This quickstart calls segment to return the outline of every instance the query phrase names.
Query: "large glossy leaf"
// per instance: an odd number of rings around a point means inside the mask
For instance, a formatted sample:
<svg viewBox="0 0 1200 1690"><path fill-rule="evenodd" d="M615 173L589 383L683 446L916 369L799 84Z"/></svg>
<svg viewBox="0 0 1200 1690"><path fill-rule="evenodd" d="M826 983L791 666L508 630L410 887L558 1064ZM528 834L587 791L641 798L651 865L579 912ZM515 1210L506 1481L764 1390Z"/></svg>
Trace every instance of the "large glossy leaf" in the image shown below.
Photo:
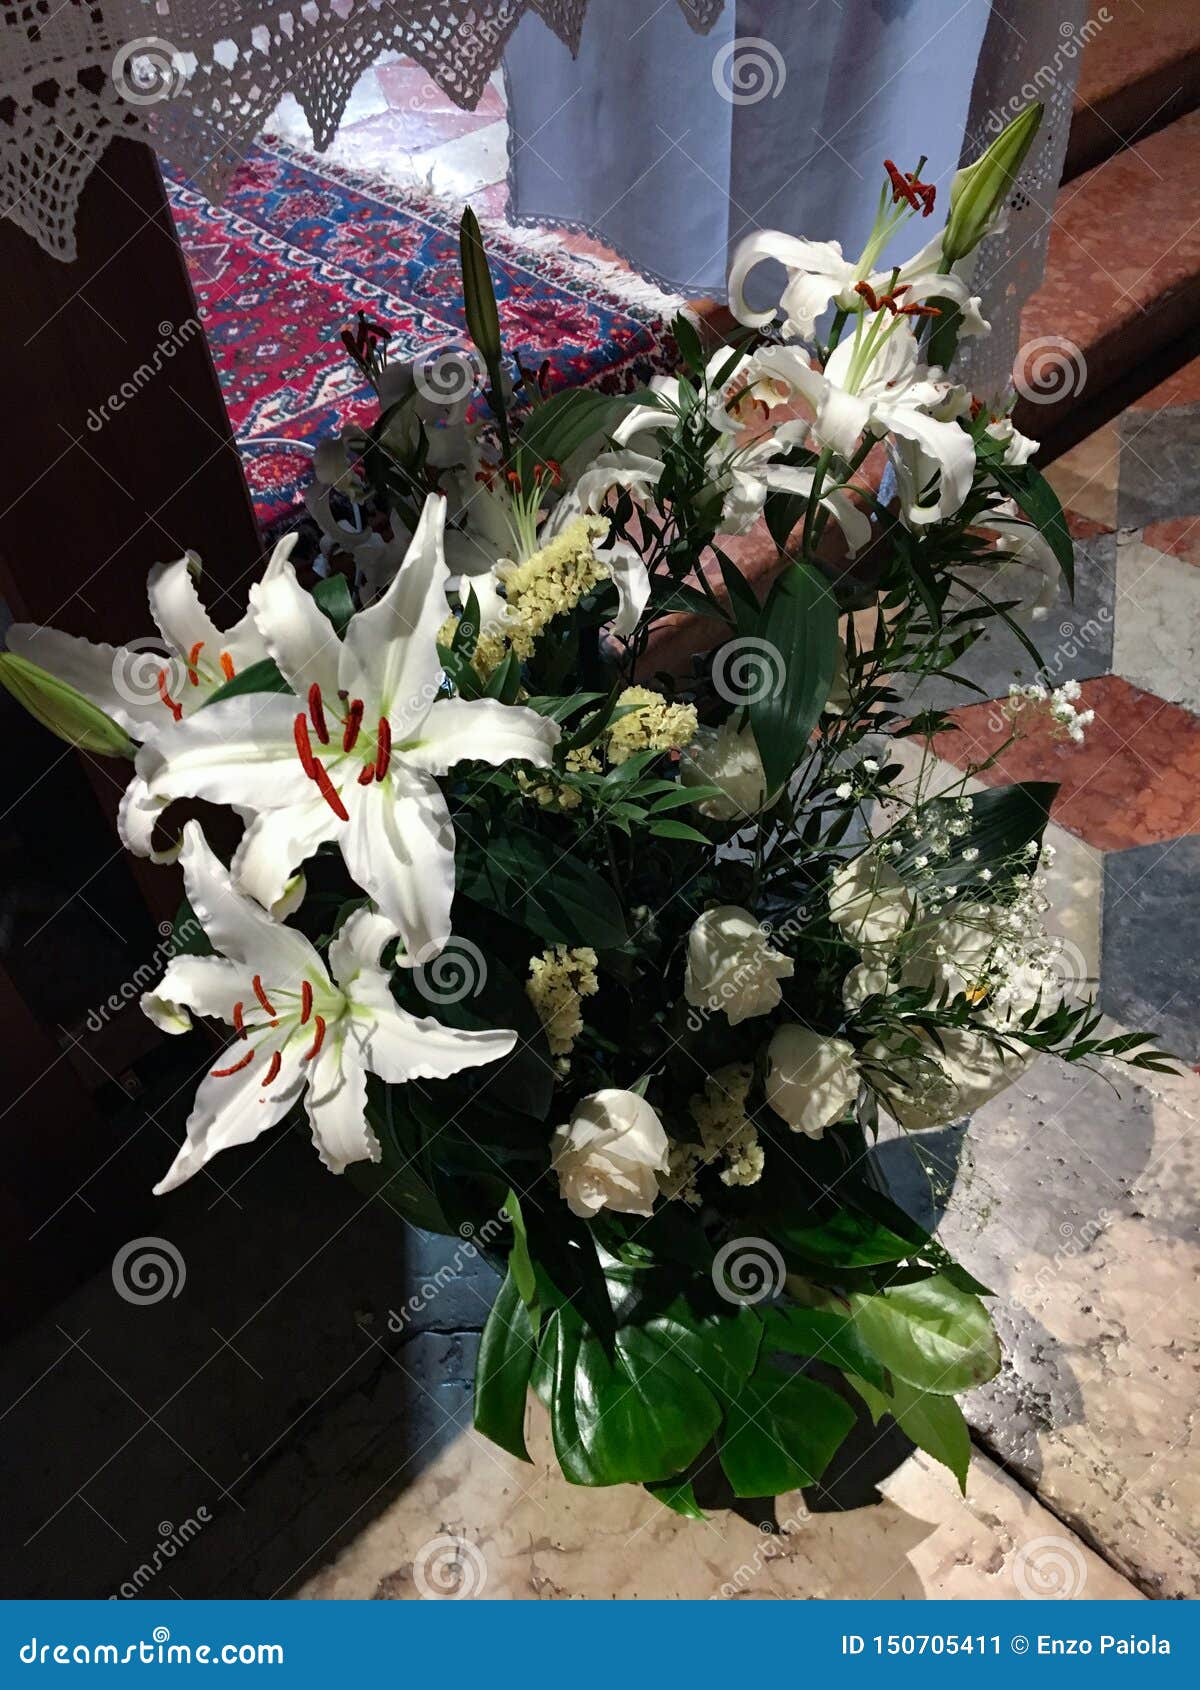
<svg viewBox="0 0 1200 1690"><path fill-rule="evenodd" d="M748 644L742 660L755 677L747 693L750 722L763 763L769 791L774 791L789 778L805 751L810 736L829 695L835 667L838 638L838 612L834 596L820 574L808 564L793 563L778 579L762 609L755 638L759 645Z"/></svg>
<svg viewBox="0 0 1200 1690"><path fill-rule="evenodd" d="M561 464L592 436L611 434L627 411L637 404L655 404L655 395L646 391L628 395L607 395L590 388L570 388L553 395L537 407L521 429L520 450L528 454L533 464L554 461Z"/></svg>
<svg viewBox="0 0 1200 1690"><path fill-rule="evenodd" d="M914 1224L902 1234L868 1215L844 1208L830 1217L803 1225L775 1227L772 1234L786 1254L832 1267L859 1267L904 1260L916 1253L929 1236Z"/></svg>
<svg viewBox="0 0 1200 1690"><path fill-rule="evenodd" d="M615 1355L610 1359L569 1304L553 1311L544 1333L543 1346L552 1345L554 1377L551 1400L552 1431L558 1460L569 1483L588 1485L661 1481L685 1469L713 1435L721 1418L717 1399L683 1357L670 1351L642 1328L624 1328L617 1334Z"/></svg>
<svg viewBox="0 0 1200 1690"><path fill-rule="evenodd" d="M560 846L530 830L513 827L481 846L464 839L458 878L459 890L466 896L529 928L545 940L573 945L592 945L599 949L616 948L625 943L626 931L621 905L608 881Z"/></svg>
<svg viewBox="0 0 1200 1690"><path fill-rule="evenodd" d="M986 440L977 444L977 454L1006 496L1014 501L1022 512L1038 529L1050 547L1062 570L1070 592L1074 595L1074 555L1073 544L1061 504L1054 490L1041 474L1030 465L1006 466L1003 462L1003 446Z"/></svg>
<svg viewBox="0 0 1200 1690"><path fill-rule="evenodd" d="M474 1426L499 1446L523 1460L530 1461L524 1438L525 1402L537 1346L529 1311L510 1266L484 1328L476 1365L474 1392Z"/></svg>
<svg viewBox="0 0 1200 1690"><path fill-rule="evenodd" d="M324 615L328 618L338 636L342 636L355 612L355 608L348 583L342 575L334 574L317 582L312 590L312 596Z"/></svg>
<svg viewBox="0 0 1200 1690"><path fill-rule="evenodd" d="M983 791L970 796L969 831L951 840L947 855L937 858L927 872L942 886L970 887L975 892L1010 877L1014 869L1027 868L1030 860L1021 854L1031 843L1041 840L1059 786L1049 782L1027 782ZM889 860L903 878L914 871L916 857L928 850L919 839ZM980 882L980 872L988 868L991 882Z"/></svg>
<svg viewBox="0 0 1200 1690"><path fill-rule="evenodd" d="M841 1396L803 1375L790 1375L762 1362L737 1397L728 1404L719 1443L720 1463L737 1497L772 1496L817 1482L854 1422L854 1411Z"/></svg>
<svg viewBox="0 0 1200 1690"><path fill-rule="evenodd" d="M762 1353L780 1351L825 1362L849 1374L855 1374L881 1389L886 1388L887 1376L882 1364L865 1343L850 1317L835 1310L797 1307L775 1307L763 1314Z"/></svg>
<svg viewBox="0 0 1200 1690"><path fill-rule="evenodd" d="M709 1300L699 1307L671 1289L681 1279L677 1271L656 1266L632 1267L605 1257L608 1291L616 1316L612 1345L604 1345L579 1311L578 1301L560 1303L544 1324L538 1355L553 1374L548 1391L556 1451L568 1479L577 1484L650 1483L680 1475L712 1437L721 1418L721 1400L739 1395L755 1364L761 1333L758 1317L748 1308L723 1303L709 1292Z"/></svg>
<svg viewBox="0 0 1200 1690"><path fill-rule="evenodd" d="M460 257L463 283L464 305L468 331L488 365L499 362L502 352L499 320L494 292L479 223L473 210L469 206L464 209L460 225Z"/></svg>
<svg viewBox="0 0 1200 1690"><path fill-rule="evenodd" d="M647 1491L666 1507L687 1518L704 1520L706 1516L696 1500L692 1481L673 1479L645 1486Z"/></svg>
<svg viewBox="0 0 1200 1690"><path fill-rule="evenodd" d="M860 1376L850 1381L866 1402L876 1425L884 1413L889 1413L918 1447L949 1468L965 1495L970 1456L970 1434L964 1415L953 1397L922 1391L902 1380L894 1379L890 1393L882 1391Z"/></svg>
<svg viewBox="0 0 1200 1690"><path fill-rule="evenodd" d="M850 1297L854 1323L864 1342L893 1374L922 1390L949 1396L987 1381L997 1373L1000 1363L1000 1345L988 1312L979 1298L955 1287L941 1274L874 1294L857 1293Z"/></svg>

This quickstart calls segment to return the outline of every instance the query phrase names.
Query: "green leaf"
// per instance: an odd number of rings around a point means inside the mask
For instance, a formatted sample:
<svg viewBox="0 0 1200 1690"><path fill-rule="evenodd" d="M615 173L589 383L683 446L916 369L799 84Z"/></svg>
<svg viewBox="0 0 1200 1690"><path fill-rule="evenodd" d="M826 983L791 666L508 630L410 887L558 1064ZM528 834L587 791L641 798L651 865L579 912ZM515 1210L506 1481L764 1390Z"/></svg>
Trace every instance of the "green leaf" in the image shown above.
<svg viewBox="0 0 1200 1690"><path fill-rule="evenodd" d="M511 1265L494 1303L482 1335L476 1365L474 1391L474 1426L486 1437L521 1460L530 1461L524 1438L525 1401L537 1347L529 1311L518 1285Z"/></svg>
<svg viewBox="0 0 1200 1690"><path fill-rule="evenodd" d="M1003 463L1003 444L985 438L976 444L977 456L1003 492L1016 503L1022 512L1038 529L1050 547L1063 572L1070 593L1074 596L1074 546L1061 504L1048 481L1032 465L1008 466ZM977 520L986 527L986 512Z"/></svg>
<svg viewBox="0 0 1200 1690"><path fill-rule="evenodd" d="M637 404L657 404L656 396L648 389L629 395L605 395L591 388L575 387L558 392L536 407L521 431L519 456L523 480L525 475L524 459L527 454L531 465L551 461L563 463L593 436L610 434L626 413Z"/></svg>
<svg viewBox="0 0 1200 1690"><path fill-rule="evenodd" d="M723 581L730 600L730 604L739 632L743 634L754 633L761 607L752 587L736 564L715 546Z"/></svg>
<svg viewBox="0 0 1200 1690"><path fill-rule="evenodd" d="M988 883L980 881L980 872L987 867L992 873L991 888L1011 878L1011 870L1025 860L1020 856L1028 845L1041 839L1059 786L1052 782L1031 782L990 789L970 796L970 827L965 834L952 839L946 856L935 860L928 872L940 886L968 886L980 893ZM928 848L916 840L889 861L903 879L915 873L915 858ZM964 854L972 851L970 861Z"/></svg>
<svg viewBox="0 0 1200 1690"><path fill-rule="evenodd" d="M948 1396L980 1384L993 1377L1000 1367L1000 1345L988 1312L979 1298L956 1288L944 1276L936 1275L921 1281L873 1294L854 1293L850 1300L858 1335L895 1376L925 1391Z"/></svg>
<svg viewBox="0 0 1200 1690"><path fill-rule="evenodd" d="M802 1375L790 1375L761 1362L738 1396L728 1403L719 1443L720 1463L737 1497L772 1496L817 1482L856 1418L850 1405L832 1390Z"/></svg>
<svg viewBox="0 0 1200 1690"><path fill-rule="evenodd" d="M283 694L293 691L272 660L267 658L246 667L210 695L201 708L206 708L226 698L257 692Z"/></svg>
<svg viewBox="0 0 1200 1690"><path fill-rule="evenodd" d="M787 781L803 755L811 733L828 698L834 674L838 639L838 614L835 598L818 572L808 564L794 563L779 577L761 612L756 637L767 649L759 648L763 680L749 692L749 719L763 763L768 791L775 791Z"/></svg>
<svg viewBox="0 0 1200 1690"><path fill-rule="evenodd" d="M721 605L701 591L666 577L655 576L651 583L650 602L656 609L665 613L683 613L701 616L729 624L732 619Z"/></svg>
<svg viewBox="0 0 1200 1690"><path fill-rule="evenodd" d="M707 1517L697 1502L694 1493L692 1482L672 1479L659 1483L646 1484L645 1488L654 1498L666 1507L687 1518L703 1520Z"/></svg>
<svg viewBox="0 0 1200 1690"><path fill-rule="evenodd" d="M656 837L683 840L708 846L712 843L705 834L689 824L673 820L652 821L648 831Z"/></svg>
<svg viewBox="0 0 1200 1690"><path fill-rule="evenodd" d="M463 895L525 926L548 942L593 946L598 949L621 948L627 937L623 910L609 882L560 846L525 828L513 827L480 846L460 829L459 890Z"/></svg>
<svg viewBox="0 0 1200 1690"><path fill-rule="evenodd" d="M918 1447L949 1468L965 1495L971 1449L969 1429L959 1406L953 1397L924 1392L897 1378L889 1394L863 1379L850 1376L850 1382L866 1403L876 1425L884 1413L889 1414Z"/></svg>
<svg viewBox="0 0 1200 1690"><path fill-rule="evenodd" d="M317 582L312 591L312 597L332 625L338 636L342 636L355 612L355 608L348 583L343 575L334 574Z"/></svg>
<svg viewBox="0 0 1200 1690"><path fill-rule="evenodd" d="M460 225L460 251L466 323L471 337L487 364L498 364L502 354L500 327L494 291L478 219L469 206L464 209Z"/></svg>
<svg viewBox="0 0 1200 1690"><path fill-rule="evenodd" d="M785 1253L833 1267L858 1267L898 1261L912 1257L928 1239L928 1233L914 1227L904 1236L869 1216L843 1208L829 1218L806 1225L777 1228L774 1234Z"/></svg>
<svg viewBox="0 0 1200 1690"><path fill-rule="evenodd" d="M779 1351L828 1362L846 1373L857 1374L882 1390L887 1385L887 1375L879 1360L864 1343L851 1318L834 1310L797 1307L774 1307L762 1312L763 1330L762 1350L764 1354Z"/></svg>
<svg viewBox="0 0 1200 1690"><path fill-rule="evenodd" d="M569 1304L552 1313L543 1342L552 1341L554 1377L551 1402L552 1431L558 1460L568 1481L582 1486L667 1480L687 1467L714 1434L721 1417L717 1400L683 1357L658 1343L644 1328L627 1328L617 1332L615 1356L611 1360Z"/></svg>
<svg viewBox="0 0 1200 1690"><path fill-rule="evenodd" d="M633 1267L606 1256L604 1270L616 1320L611 1347L605 1345L581 1316L577 1298L555 1307L543 1327L538 1363L551 1374L548 1391L556 1452L568 1481L579 1484L648 1483L677 1478L709 1442L721 1418L720 1400L740 1394L756 1361L762 1327L751 1309L722 1303L707 1284L708 1303L698 1306L672 1289L681 1279L680 1270L653 1264ZM692 1293L702 1295L693 1279Z"/></svg>
<svg viewBox="0 0 1200 1690"><path fill-rule="evenodd" d="M514 1237L509 1256L509 1272L513 1277L523 1300L530 1311L536 1327L538 1298L536 1277L529 1249L528 1237L519 1201L514 1191L510 1189L505 1200L504 1211L513 1229Z"/></svg>

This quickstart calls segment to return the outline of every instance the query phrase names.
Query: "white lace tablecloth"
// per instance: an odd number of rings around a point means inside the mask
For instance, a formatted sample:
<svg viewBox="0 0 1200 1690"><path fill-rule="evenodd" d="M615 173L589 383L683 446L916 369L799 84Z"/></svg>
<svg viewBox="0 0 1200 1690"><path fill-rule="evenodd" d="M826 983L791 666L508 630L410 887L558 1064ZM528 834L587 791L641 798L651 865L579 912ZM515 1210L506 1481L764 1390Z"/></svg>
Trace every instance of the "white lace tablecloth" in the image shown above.
<svg viewBox="0 0 1200 1690"><path fill-rule="evenodd" d="M589 0L304 0L22 0L0 4L0 149L3 161L0 210L21 225L48 252L67 261L75 257L75 215L85 182L114 134L148 141L210 197L217 198L234 168L285 92L293 94L305 112L320 150L332 139L358 77L385 51L401 51L420 63L457 103L469 109L477 103L515 28L529 11L538 15L574 53ZM675 0L691 25L702 33L713 26L725 0Z"/></svg>

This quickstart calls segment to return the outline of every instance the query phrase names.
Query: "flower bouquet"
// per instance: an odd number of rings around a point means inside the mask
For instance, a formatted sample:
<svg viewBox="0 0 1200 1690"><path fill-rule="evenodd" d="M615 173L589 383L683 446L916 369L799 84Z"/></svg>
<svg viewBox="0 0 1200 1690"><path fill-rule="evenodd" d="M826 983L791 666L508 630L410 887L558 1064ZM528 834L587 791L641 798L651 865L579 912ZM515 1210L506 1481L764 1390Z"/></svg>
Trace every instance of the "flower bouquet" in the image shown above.
<svg viewBox="0 0 1200 1690"><path fill-rule="evenodd" d="M360 318L345 346L378 392L378 415L320 448L309 508L324 537L311 591L280 542L236 627L219 630L200 602L193 556L152 570L148 596L165 648L144 675L145 641L125 652L29 626L12 629L2 679L45 723L96 752L134 757L119 824L131 852L181 862L187 897L178 951L143 1007L168 1034L210 1017L231 1029L200 1083L182 1147L156 1190L164 1193L280 1122L307 1123L319 1156L423 1228L473 1238L504 1274L478 1353L475 1425L520 1458L530 1391L545 1404L562 1473L577 1485L641 1484L680 1514L698 1515L716 1476L734 1498L764 1498L818 1481L857 1419L887 1416L964 1482L970 1442L955 1395L993 1376L1001 1362L982 1287L888 1194L872 1144L899 1133L923 1167L922 1134L965 1116L1013 1082L1039 1052L1162 1063L1143 1035L1100 1036L1096 1010L1058 994L1040 862L1052 788L1038 784L926 793L902 754L943 723L909 697L926 677L944 677L997 618L1028 640L995 590L1013 554L1071 582L1072 551L1063 513L1004 409L975 400L950 374L959 335L986 331L968 280L974 250L996 218L1040 115L1033 107L952 183L946 229L904 264L884 255L909 222L933 210L934 187L888 162L869 244L853 262L833 243L757 233L735 255L730 293L740 332L708 356L690 319L676 321L680 373L633 394L555 391L505 344L477 222L462 220L463 291L473 348L408 365L389 359L387 330ZM246 825L227 864L194 821L173 828L171 805L193 797L232 807ZM748 579L725 545L763 518L779 554L770 585ZM768 256L788 274L778 312L750 309L746 278ZM683 615L707 648L681 677L658 658ZM1068 694L1041 695L1069 733L1086 726ZM891 493L871 470L886 453Z"/></svg>

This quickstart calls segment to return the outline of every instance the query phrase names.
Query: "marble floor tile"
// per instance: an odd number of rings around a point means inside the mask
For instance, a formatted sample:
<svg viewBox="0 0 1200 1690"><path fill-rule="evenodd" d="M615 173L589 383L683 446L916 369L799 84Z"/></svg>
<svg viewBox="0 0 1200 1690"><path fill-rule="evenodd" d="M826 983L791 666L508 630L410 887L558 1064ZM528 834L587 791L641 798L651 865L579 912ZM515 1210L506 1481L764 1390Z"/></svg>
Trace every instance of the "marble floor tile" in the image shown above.
<svg viewBox="0 0 1200 1690"><path fill-rule="evenodd" d="M1155 521L1200 516L1200 402L1153 411L1129 410L1119 419L1121 450L1117 503L1117 524L1123 528L1141 527Z"/></svg>
<svg viewBox="0 0 1200 1690"><path fill-rule="evenodd" d="M1145 543L1138 531L1120 536L1116 557L1118 604L1112 666L1116 674L1163 699L1200 712L1200 573L1192 566Z"/></svg>
<svg viewBox="0 0 1200 1690"><path fill-rule="evenodd" d="M998 1378L966 1399L965 1408L977 1435L1067 1523L1077 1526L1148 1593L1174 1598L1200 1595L1200 1496L1195 1429L1200 1317L1193 1289L1200 1263L1200 1137L1195 1130L1200 1078L1189 1072L1166 1079L1107 1063L1102 1075L1044 1057L1009 1091L975 1114L963 1141L942 1232L949 1247L998 1294L993 1308L1008 1358Z"/></svg>
<svg viewBox="0 0 1200 1690"><path fill-rule="evenodd" d="M1118 468L1120 459L1119 425L1114 421L1094 433L1048 466L1046 476L1058 495L1063 506L1109 528L1116 526Z"/></svg>
<svg viewBox="0 0 1200 1690"><path fill-rule="evenodd" d="M416 1599L429 1592L439 1567L447 1579L443 1591L491 1599L545 1600L598 1599L1019 1599L1033 1590L1039 1563L1072 1597L1137 1599L1139 1592L984 1457L975 1457L964 1500L949 1475L918 1454L882 1483L878 1505L846 1513L809 1513L798 1496L779 1499L780 1535L768 1535L735 1514L713 1514L705 1523L682 1520L634 1486L585 1491L568 1486L554 1466L543 1412L532 1406L530 1448L534 1465L526 1466L469 1433L448 1449L330 1565L310 1578L297 1594L311 1599Z"/></svg>
<svg viewBox="0 0 1200 1690"><path fill-rule="evenodd" d="M1104 862L1102 1007L1126 1026L1154 1028L1162 1045L1191 1063L1200 1062L1200 897L1200 837L1191 836L1108 854Z"/></svg>
<svg viewBox="0 0 1200 1690"><path fill-rule="evenodd" d="M1061 786L1052 814L1062 826L1101 850L1113 850L1173 838L1200 828L1200 719L1112 674L1083 682L1078 708L1096 711L1082 745L1061 737L1040 717L1022 725L1022 734L981 777L991 786L1018 780L1052 780ZM952 712L960 731L937 736L935 751L962 768L997 752L1010 731L993 704L977 704Z"/></svg>

